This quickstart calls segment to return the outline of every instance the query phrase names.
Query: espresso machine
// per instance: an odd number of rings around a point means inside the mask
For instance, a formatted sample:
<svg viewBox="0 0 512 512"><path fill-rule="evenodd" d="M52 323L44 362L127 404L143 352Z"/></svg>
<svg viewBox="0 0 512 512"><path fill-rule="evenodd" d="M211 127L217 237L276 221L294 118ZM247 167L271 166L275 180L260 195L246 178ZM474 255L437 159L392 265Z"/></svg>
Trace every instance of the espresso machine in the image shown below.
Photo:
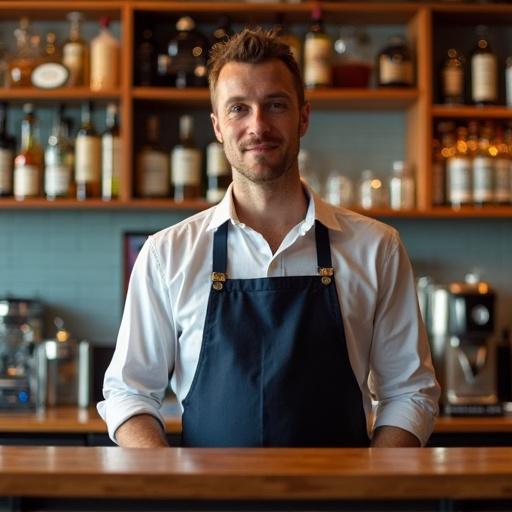
<svg viewBox="0 0 512 512"><path fill-rule="evenodd" d="M501 407L498 402L496 384L496 349L494 335L496 293L487 282L481 281L476 274L467 274L464 282L454 282L444 285L430 283L426 286L423 311L432 350L433 361L442 390L441 405L444 414L459 415L492 415L501 414Z"/></svg>

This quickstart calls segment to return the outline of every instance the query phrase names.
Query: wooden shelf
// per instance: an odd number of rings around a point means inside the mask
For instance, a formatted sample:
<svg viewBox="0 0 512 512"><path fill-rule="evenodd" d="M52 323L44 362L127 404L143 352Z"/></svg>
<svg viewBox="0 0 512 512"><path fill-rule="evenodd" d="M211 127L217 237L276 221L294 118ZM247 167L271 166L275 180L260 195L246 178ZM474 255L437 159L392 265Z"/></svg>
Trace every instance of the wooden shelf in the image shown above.
<svg viewBox="0 0 512 512"><path fill-rule="evenodd" d="M72 100L81 101L90 99L107 100L112 99L119 100L121 96L121 91L117 89L98 91L93 91L86 87L74 87L46 90L34 88L0 88L0 100L22 100L36 103L45 100L64 100L68 101Z"/></svg>
<svg viewBox="0 0 512 512"><path fill-rule="evenodd" d="M470 105L458 106L443 105L435 104L432 109L432 114L434 118L460 118L465 119L474 118L505 119L512 119L512 108L504 106L468 106Z"/></svg>
<svg viewBox="0 0 512 512"><path fill-rule="evenodd" d="M403 88L362 89L342 88L325 88L314 90L306 90L306 97L311 103L314 108L323 109L337 108L342 109L367 109L388 110L403 109L413 104L418 98L418 89ZM175 105L199 108L209 107L210 103L209 89L199 88L179 89L168 87L134 87L133 92L133 99L163 102Z"/></svg>

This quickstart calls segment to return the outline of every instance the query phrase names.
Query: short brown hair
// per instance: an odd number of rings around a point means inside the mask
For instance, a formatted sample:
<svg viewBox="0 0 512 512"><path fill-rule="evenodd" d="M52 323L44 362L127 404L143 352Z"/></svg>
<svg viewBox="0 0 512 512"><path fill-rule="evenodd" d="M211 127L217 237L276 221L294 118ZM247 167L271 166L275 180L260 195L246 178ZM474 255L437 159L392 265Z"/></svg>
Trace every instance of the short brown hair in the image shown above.
<svg viewBox="0 0 512 512"><path fill-rule="evenodd" d="M246 28L225 41L215 44L211 50L208 63L209 72L208 76L210 92L213 106L214 94L219 75L223 66L230 62L236 62L252 64L256 64L275 59L279 60L285 64L292 74L300 107L305 104L304 87L299 68L289 46L279 39L278 33L273 30L268 30L259 27L252 29Z"/></svg>

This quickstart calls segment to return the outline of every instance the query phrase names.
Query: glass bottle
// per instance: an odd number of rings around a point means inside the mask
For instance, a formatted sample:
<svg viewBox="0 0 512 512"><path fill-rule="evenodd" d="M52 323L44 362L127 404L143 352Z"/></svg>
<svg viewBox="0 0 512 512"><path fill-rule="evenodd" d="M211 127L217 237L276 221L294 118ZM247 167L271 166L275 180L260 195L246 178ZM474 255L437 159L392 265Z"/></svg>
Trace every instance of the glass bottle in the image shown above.
<svg viewBox="0 0 512 512"><path fill-rule="evenodd" d="M394 161L392 167L393 169L391 178L389 184L389 192L390 206L392 210L414 209L415 205L415 180L410 168L404 161Z"/></svg>
<svg viewBox="0 0 512 512"><path fill-rule="evenodd" d="M0 88L8 87L9 83L9 72L8 57L6 48L3 39L3 37L0 33Z"/></svg>
<svg viewBox="0 0 512 512"><path fill-rule="evenodd" d="M316 2L311 15L312 19L304 40L304 82L306 88L327 87L332 86L332 61L333 43L331 38L327 33L324 28L321 9L319 4Z"/></svg>
<svg viewBox="0 0 512 512"><path fill-rule="evenodd" d="M206 68L208 44L205 37L201 33L196 30L196 25L193 19L188 16L183 16L176 22L176 34L170 39L167 47L169 59L169 73L171 81L171 85L178 88L195 87L207 87L207 68Z"/></svg>
<svg viewBox="0 0 512 512"><path fill-rule="evenodd" d="M508 145L505 139L504 128L500 125L498 125L495 134L495 145L497 153L495 159L495 177L494 198L494 202L501 205L509 204L512 200L512 156Z"/></svg>
<svg viewBox="0 0 512 512"><path fill-rule="evenodd" d="M120 133L118 119L118 111L116 103L111 103L107 105L106 114L106 128L102 135L101 140L102 170L102 200L109 200L119 198L120 180L120 162L121 158Z"/></svg>
<svg viewBox="0 0 512 512"><path fill-rule="evenodd" d="M81 126L78 132L75 142L75 178L77 195L77 199L82 200L101 197L101 141L92 123L92 102L86 102L82 107Z"/></svg>
<svg viewBox="0 0 512 512"><path fill-rule="evenodd" d="M64 42L62 50L63 55L62 60L63 64L69 69L69 75L67 85L73 87L89 85L89 49L88 44L81 38L81 26L84 20L83 13L74 11L67 14L67 18L70 23L70 29L69 38Z"/></svg>
<svg viewBox="0 0 512 512"><path fill-rule="evenodd" d="M119 77L120 71L119 67L120 59L120 48L119 41L115 38L110 29L110 20L107 16L100 19L100 33L91 41L90 48L91 61L90 70L90 86L92 90L101 90L114 88L119 85Z"/></svg>
<svg viewBox="0 0 512 512"><path fill-rule="evenodd" d="M495 146L492 144L494 128L492 123L486 122L482 127L478 145L478 150L473 160L473 203L480 205L491 204L494 199L494 184L495 164L494 160L497 152Z"/></svg>
<svg viewBox="0 0 512 512"><path fill-rule="evenodd" d="M441 79L441 95L443 103L447 104L456 105L464 104L465 98L465 63L464 56L454 48L449 48L440 73Z"/></svg>
<svg viewBox="0 0 512 512"><path fill-rule="evenodd" d="M57 45L57 39L55 33L49 31L46 35L46 42L40 57L39 62L34 68L31 75L31 83L36 87L44 89L53 89L65 85L69 78L69 69L61 63L62 58L60 50Z"/></svg>
<svg viewBox="0 0 512 512"><path fill-rule="evenodd" d="M207 145L206 154L207 166L206 164L207 184L206 199L210 202L219 202L223 197L228 187L232 180L231 171L231 167L224 153L223 145L216 141L214 141Z"/></svg>
<svg viewBox="0 0 512 512"><path fill-rule="evenodd" d="M486 27L480 26L477 29L477 42L471 56L471 101L476 104L481 105L496 104L498 97L497 58L496 54L492 51L489 41Z"/></svg>
<svg viewBox="0 0 512 512"><path fill-rule="evenodd" d="M21 200L31 197L41 197L42 184L43 151L39 143L37 133L36 119L33 105L29 103L23 105L24 116L21 126L21 144L20 149L15 158L14 177L14 195L16 199Z"/></svg>
<svg viewBox="0 0 512 512"><path fill-rule="evenodd" d="M436 206L444 205L447 201L447 160L455 154L456 148L455 125L452 121L442 121L437 126L438 139L434 138L433 141L432 181L432 204Z"/></svg>
<svg viewBox="0 0 512 512"><path fill-rule="evenodd" d="M323 184L319 178L319 174L314 167L312 160L313 160L311 152L308 149L302 148L299 151L297 159L298 161L298 166L301 179L307 183L315 192L321 195L323 191Z"/></svg>
<svg viewBox="0 0 512 512"><path fill-rule="evenodd" d="M468 154L467 137L467 128L464 126L459 126L456 131L457 136L454 153L447 159L447 202L453 207L458 207L472 203L472 161Z"/></svg>
<svg viewBox="0 0 512 512"><path fill-rule="evenodd" d="M170 160L169 153L163 150L159 145L159 118L155 115L147 116L146 123L146 142L137 155L136 162L136 191L138 196L143 198L170 197Z"/></svg>
<svg viewBox="0 0 512 512"><path fill-rule="evenodd" d="M409 87L414 85L414 74L412 54L404 38L400 34L390 38L387 46L378 54L377 61L377 82L379 86Z"/></svg>
<svg viewBox="0 0 512 512"><path fill-rule="evenodd" d="M47 198L51 200L58 198L63 198L72 197L74 190L73 168L74 160L73 149L68 138L68 131L67 126L63 118L64 106L60 105L57 111L52 129L45 152L44 191Z"/></svg>
<svg viewBox="0 0 512 512"><path fill-rule="evenodd" d="M201 197L201 152L195 142L193 132L193 118L189 115L182 115L179 120L179 144L174 147L171 154L171 181L173 188L173 196L175 201L182 201L188 199L195 199Z"/></svg>
<svg viewBox="0 0 512 512"><path fill-rule="evenodd" d="M359 206L364 209L379 208L385 206L385 191L383 182L370 170L364 170L361 174L361 179L359 185Z"/></svg>
<svg viewBox="0 0 512 512"><path fill-rule="evenodd" d="M14 31L14 35L16 42L16 49L14 54L8 63L9 71L9 83L11 87L31 87L31 73L36 63L32 45L30 39L31 38L29 21L27 17L21 17L19 27Z"/></svg>
<svg viewBox="0 0 512 512"><path fill-rule="evenodd" d="M333 68L333 85L337 87L349 87L364 88L368 88L372 70L372 66L369 51L369 36L360 28L350 26L341 28L338 37L334 43L334 48L335 54Z"/></svg>
<svg viewBox="0 0 512 512"><path fill-rule="evenodd" d="M280 40L289 46L292 53L300 69L302 68L302 46L300 38L297 35L290 31L284 19L284 15L280 14L275 25L274 24L274 29L278 34Z"/></svg>
<svg viewBox="0 0 512 512"><path fill-rule="evenodd" d="M7 118L8 106L7 102L0 102L0 197L13 196L13 176L14 162L15 140L7 132Z"/></svg>
<svg viewBox="0 0 512 512"><path fill-rule="evenodd" d="M136 50L135 69L135 84L142 86L151 86L156 85L157 57L156 48L153 39L153 32L149 28L142 31L142 40L138 45Z"/></svg>

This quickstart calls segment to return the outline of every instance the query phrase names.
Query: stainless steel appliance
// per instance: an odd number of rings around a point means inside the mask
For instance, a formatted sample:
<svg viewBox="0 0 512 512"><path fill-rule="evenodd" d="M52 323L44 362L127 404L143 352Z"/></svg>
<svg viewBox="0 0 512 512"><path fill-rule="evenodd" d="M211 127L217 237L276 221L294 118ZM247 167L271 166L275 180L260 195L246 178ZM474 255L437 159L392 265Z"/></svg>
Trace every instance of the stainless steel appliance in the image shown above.
<svg viewBox="0 0 512 512"><path fill-rule="evenodd" d="M33 352L36 345L42 339L43 323L43 306L39 301L26 299L8 297L0 299L0 409L27 409L35 406L36 376L35 378Z"/></svg>
<svg viewBox="0 0 512 512"><path fill-rule="evenodd" d="M499 414L501 409L498 403L496 387L496 362L494 332L496 293L488 283L481 281L475 274L467 274L465 282L453 282L445 285L429 284L426 291L427 302L425 314L427 329L431 344L434 364L442 389L442 406L445 414Z"/></svg>

